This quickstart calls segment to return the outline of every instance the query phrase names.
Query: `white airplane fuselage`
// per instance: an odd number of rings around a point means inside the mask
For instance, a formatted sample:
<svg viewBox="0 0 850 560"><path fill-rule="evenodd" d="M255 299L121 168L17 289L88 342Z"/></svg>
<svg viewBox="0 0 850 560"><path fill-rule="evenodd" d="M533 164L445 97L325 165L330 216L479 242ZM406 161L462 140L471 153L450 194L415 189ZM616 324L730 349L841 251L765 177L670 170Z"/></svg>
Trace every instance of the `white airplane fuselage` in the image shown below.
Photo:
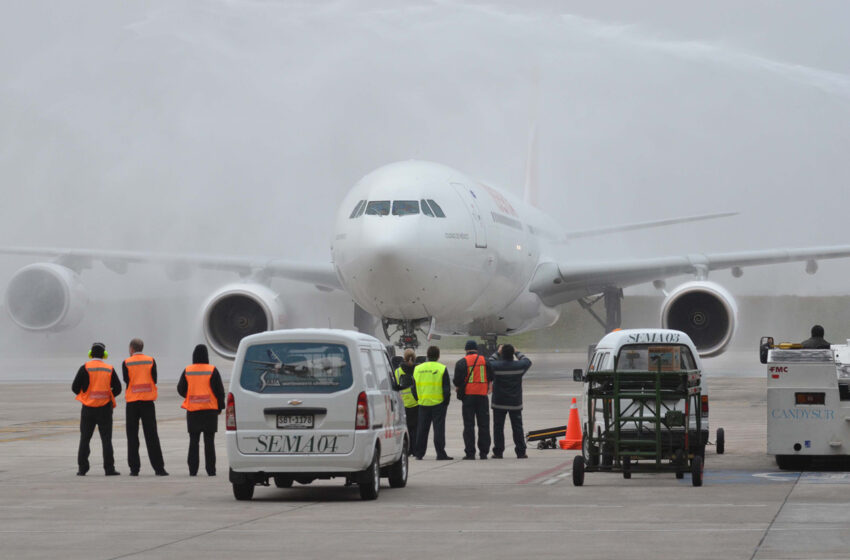
<svg viewBox="0 0 850 560"><path fill-rule="evenodd" d="M357 304L376 317L400 320L434 319L434 334L507 334L551 325L558 319L557 311L542 304L537 296L526 289L540 261L540 240L560 231L551 219L507 193L486 185L444 165L418 161L406 161L381 167L360 180L345 197L338 212L332 247L333 262L341 283Z"/></svg>

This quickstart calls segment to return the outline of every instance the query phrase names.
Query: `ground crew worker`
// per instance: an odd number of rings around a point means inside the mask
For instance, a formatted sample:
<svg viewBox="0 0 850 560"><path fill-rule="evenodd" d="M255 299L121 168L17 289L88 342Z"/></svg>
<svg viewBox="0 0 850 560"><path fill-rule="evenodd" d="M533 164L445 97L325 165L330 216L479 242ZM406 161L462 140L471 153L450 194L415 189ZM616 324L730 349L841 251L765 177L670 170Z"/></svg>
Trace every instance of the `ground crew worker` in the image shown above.
<svg viewBox="0 0 850 560"><path fill-rule="evenodd" d="M419 460L423 459L427 446L427 441L431 424L434 426L434 445L437 455L436 460L453 460L445 451L445 423L447 408L450 401L451 388L446 367L437 361L440 355L439 347L431 346L427 350L427 361L416 366L414 370L415 391L417 395L418 409L418 423L414 456Z"/></svg>
<svg viewBox="0 0 850 560"><path fill-rule="evenodd" d="M415 361L416 358L414 349L406 349L404 353L404 359L395 370L395 375L396 381L400 388L405 409L406 421L408 429L409 441L408 455L412 454L416 447L416 443L418 412L418 403L413 374L416 366Z"/></svg>
<svg viewBox="0 0 850 560"><path fill-rule="evenodd" d="M78 476L85 476L89 469L90 441L97 426L102 445L104 470L107 477L121 474L115 468L112 440L113 409L116 405L115 397L121 393L121 384L113 367L102 360L108 356L104 343L94 342L89 353L89 360L79 369L72 383L72 391L77 395L76 399L82 403L80 426L80 439L78 451Z"/></svg>
<svg viewBox="0 0 850 560"><path fill-rule="evenodd" d="M493 418L493 458L501 459L505 450L504 429L506 415L510 415L511 425L516 456L520 459L527 459L526 444L522 421L522 383L524 374L531 366L531 361L520 352L516 352L511 344L500 345L497 353L492 354L490 360L493 372L493 394L492 398Z"/></svg>
<svg viewBox="0 0 850 560"><path fill-rule="evenodd" d="M155 402L157 395L157 367L154 358L141 353L145 344L140 338L133 338L129 344L130 357L125 360L122 365L123 378L126 385L125 397L126 403L126 430L128 450L128 462L131 476L139 476L140 465L138 428L141 419L149 460L157 476L169 476L164 467L164 463L156 425Z"/></svg>
<svg viewBox="0 0 850 560"><path fill-rule="evenodd" d="M811 338L804 340L801 344L803 349L830 349L831 345L829 342L824 339L825 332L823 327L820 325L814 325L811 329Z"/></svg>
<svg viewBox="0 0 850 560"><path fill-rule="evenodd" d="M205 453L205 469L209 476L216 476L216 457L214 443L214 437L217 430L218 416L224 407L225 399L223 384L218 369L209 363L208 351L206 345L198 344L193 351L193 363L185 368L181 375L177 388L178 392L185 399L181 407L187 410L187 427L190 438L187 462L190 476L196 476L199 466L199 442L203 433Z"/></svg>
<svg viewBox="0 0 850 560"><path fill-rule="evenodd" d="M478 431L478 446L479 456L482 460L487 458L491 445L490 430L489 405L488 395L492 385L492 369L486 358L477 351L477 343L473 340L468 340L465 345L466 355L456 363L454 375L454 384L458 389L462 399L463 435L465 450L464 460L475 460L475 426L477 421Z"/></svg>

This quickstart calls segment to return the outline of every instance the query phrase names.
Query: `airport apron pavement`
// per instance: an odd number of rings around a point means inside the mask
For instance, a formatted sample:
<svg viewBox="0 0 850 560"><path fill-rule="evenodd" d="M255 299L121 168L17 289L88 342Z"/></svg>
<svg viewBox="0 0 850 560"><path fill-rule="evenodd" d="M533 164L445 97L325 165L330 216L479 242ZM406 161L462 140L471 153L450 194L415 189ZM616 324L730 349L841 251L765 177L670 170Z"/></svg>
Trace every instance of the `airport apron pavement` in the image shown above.
<svg viewBox="0 0 850 560"><path fill-rule="evenodd" d="M447 414L447 450L455 461L436 462L431 441L424 461L411 461L407 488L391 489L384 478L378 501L361 502L356 487L344 487L342 478L285 488L258 487L251 502L235 501L228 481L223 417L216 438L218 477L188 477L186 423L173 380L161 380L157 405L158 426L169 477L154 477L140 429L142 468L140 477L128 477L123 395L115 411L113 435L116 466L123 476L103 477L99 435L92 437L91 469L86 477L75 477L80 405L70 391L70 380L78 364L45 363L45 369L64 368L68 382L0 382L0 556L6 558L106 559L111 558L441 558L726 559L850 558L850 472L780 472L766 452L765 382L762 368L751 353L739 353L737 360L707 361L712 438L717 427L726 429L726 454L718 455L710 444L706 453L704 487L692 487L689 473L680 481L671 473L635 474L627 481L618 473L587 473L583 487L574 487L571 476L574 451L529 447L527 460L515 459L508 420L504 460L463 461L461 403L453 399ZM572 397L580 397L582 385L571 380L573 367L585 367L582 353L529 355L535 364L525 379L523 420L526 431L565 424ZM49 370L38 379L54 378ZM452 366L457 355L443 360Z"/></svg>

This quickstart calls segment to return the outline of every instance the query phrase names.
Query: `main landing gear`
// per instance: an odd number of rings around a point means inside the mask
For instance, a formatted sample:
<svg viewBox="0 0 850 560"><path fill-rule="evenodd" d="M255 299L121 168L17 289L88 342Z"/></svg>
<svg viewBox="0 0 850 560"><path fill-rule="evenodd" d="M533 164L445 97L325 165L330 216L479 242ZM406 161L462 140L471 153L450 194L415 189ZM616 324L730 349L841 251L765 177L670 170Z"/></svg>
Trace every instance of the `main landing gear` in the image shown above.
<svg viewBox="0 0 850 560"><path fill-rule="evenodd" d="M582 308L589 312L604 328L606 333L610 332L620 327L621 323L621 301L623 297L623 289L614 287L606 287L601 294L592 298L588 297L579 299L578 301ZM591 308L602 299L605 309L605 318L604 320Z"/></svg>

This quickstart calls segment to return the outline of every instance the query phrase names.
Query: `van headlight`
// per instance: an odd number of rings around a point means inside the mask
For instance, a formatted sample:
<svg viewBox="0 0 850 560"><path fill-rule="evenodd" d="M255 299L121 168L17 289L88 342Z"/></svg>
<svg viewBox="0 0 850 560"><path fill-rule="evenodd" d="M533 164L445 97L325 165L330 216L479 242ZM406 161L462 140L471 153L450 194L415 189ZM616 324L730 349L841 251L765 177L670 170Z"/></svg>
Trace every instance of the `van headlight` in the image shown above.
<svg viewBox="0 0 850 560"><path fill-rule="evenodd" d="M850 364L843 364L837 366L838 379L845 380L850 380Z"/></svg>

